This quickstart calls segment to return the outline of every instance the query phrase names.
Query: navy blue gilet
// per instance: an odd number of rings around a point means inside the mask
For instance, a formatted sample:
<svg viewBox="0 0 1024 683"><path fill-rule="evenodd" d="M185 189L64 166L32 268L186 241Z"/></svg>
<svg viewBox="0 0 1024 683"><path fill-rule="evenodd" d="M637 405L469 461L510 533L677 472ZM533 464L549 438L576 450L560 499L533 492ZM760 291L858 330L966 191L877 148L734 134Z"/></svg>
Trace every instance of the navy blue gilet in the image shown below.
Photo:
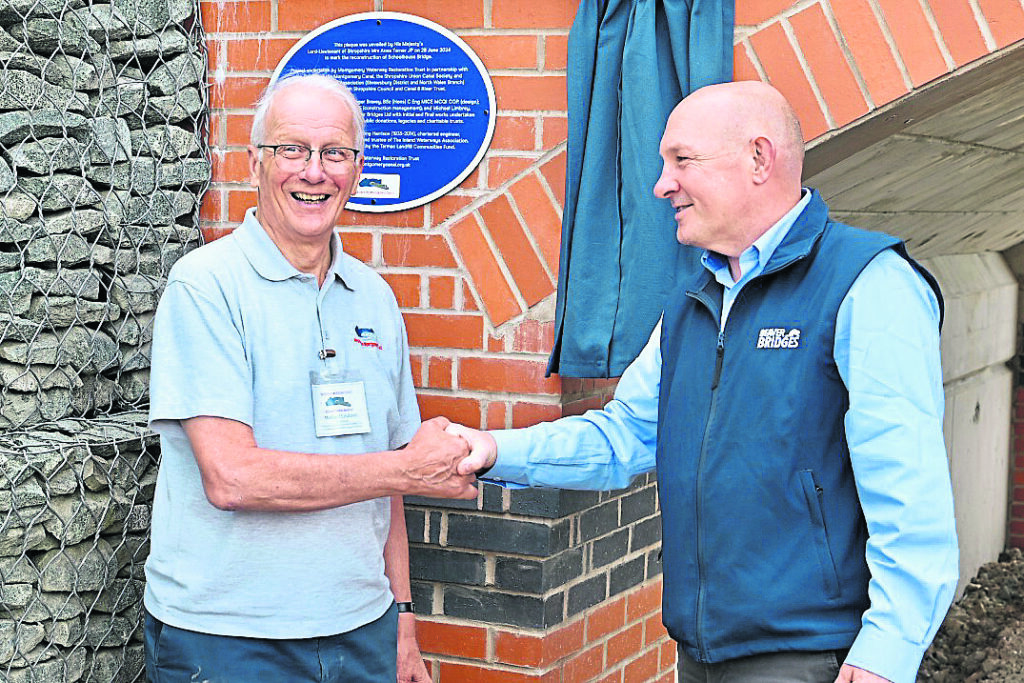
<svg viewBox="0 0 1024 683"><path fill-rule="evenodd" d="M724 332L718 331L723 290L706 269L676 290L664 313L661 342L663 360L659 399L657 469L663 528L664 580L663 619L669 633L699 662L717 662L758 653L849 648L858 632L862 615L868 606L868 570L865 559L866 526L857 495L843 426L849 398L832 356L838 308L863 267L880 252L891 247L912 263L942 299L933 277L910 259L898 239L829 221L826 204L815 194L772 256L763 273L744 286L731 309Z"/></svg>

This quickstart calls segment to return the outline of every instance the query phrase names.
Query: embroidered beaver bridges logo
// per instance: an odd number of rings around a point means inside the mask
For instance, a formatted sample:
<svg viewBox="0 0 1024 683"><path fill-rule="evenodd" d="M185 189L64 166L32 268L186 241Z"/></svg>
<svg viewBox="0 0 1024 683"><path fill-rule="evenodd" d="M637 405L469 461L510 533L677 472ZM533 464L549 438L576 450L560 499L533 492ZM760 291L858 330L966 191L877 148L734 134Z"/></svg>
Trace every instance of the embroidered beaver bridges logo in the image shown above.
<svg viewBox="0 0 1024 683"><path fill-rule="evenodd" d="M359 344L365 347L372 347L381 350L382 348L373 329L355 326L355 336L354 341Z"/></svg>
<svg viewBox="0 0 1024 683"><path fill-rule="evenodd" d="M801 331L796 328L789 330L785 328L762 328L759 333L756 349L768 349L799 348Z"/></svg>

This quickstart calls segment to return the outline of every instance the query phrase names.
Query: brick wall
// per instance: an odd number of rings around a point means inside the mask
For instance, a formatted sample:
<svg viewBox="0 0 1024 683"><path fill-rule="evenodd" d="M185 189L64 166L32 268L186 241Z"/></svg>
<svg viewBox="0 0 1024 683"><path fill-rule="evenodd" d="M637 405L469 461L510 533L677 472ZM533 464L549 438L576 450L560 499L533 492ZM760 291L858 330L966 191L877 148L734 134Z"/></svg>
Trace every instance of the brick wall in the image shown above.
<svg viewBox="0 0 1024 683"><path fill-rule="evenodd" d="M567 37L578 0L202 0L203 20L210 51L212 186L201 206L205 234L212 239L232 229L256 198L246 181L246 150L252 105L279 60L305 33L340 16L365 11L410 12L442 24L459 35L477 52L493 79L497 101L496 127L490 149L477 169L457 189L423 207L396 213L348 213L341 231L346 250L379 270L395 290L411 336L414 376L424 417L443 415L471 425L493 428L523 426L604 404L615 381L544 378L544 370L553 339L553 313L565 171ZM425 500L411 501L409 518L416 599L430 610L419 635L437 681L670 681L675 651L659 625L660 569L656 561L658 516L654 508L637 517L633 506L655 500L653 481L643 478L626 491L602 494L508 491L485 485L477 502L457 505ZM809 140L820 140L931 81L1024 38L1024 8L1019 0L736 0L735 78L770 80L795 104Z"/></svg>

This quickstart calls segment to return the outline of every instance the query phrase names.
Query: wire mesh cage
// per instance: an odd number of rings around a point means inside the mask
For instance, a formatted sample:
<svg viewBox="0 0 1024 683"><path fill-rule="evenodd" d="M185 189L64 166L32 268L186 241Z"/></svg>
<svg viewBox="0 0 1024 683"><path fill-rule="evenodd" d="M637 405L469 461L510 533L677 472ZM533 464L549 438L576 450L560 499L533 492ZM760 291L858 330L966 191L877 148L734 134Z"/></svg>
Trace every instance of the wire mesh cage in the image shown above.
<svg viewBox="0 0 1024 683"><path fill-rule="evenodd" d="M183 254L200 243L198 203L208 184L206 57L198 0L0 0L0 681L128 681L142 679L141 599L157 448L144 423L148 392L149 347L156 305L170 267Z"/></svg>

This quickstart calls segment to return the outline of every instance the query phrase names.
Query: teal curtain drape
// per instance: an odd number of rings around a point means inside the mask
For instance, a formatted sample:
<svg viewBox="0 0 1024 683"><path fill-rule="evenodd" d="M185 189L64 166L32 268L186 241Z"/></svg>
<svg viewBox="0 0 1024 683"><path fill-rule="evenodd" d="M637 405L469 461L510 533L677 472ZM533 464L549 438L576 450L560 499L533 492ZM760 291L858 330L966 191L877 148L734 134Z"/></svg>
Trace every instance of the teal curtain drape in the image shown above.
<svg viewBox="0 0 1024 683"><path fill-rule="evenodd" d="M566 188L557 297L555 342L547 371L570 377L618 377L641 350L660 314L680 257L692 266L694 256L675 242L675 225L670 205L651 192L661 170L658 145L669 113L685 95L702 86L732 80L734 0L582 0L569 35L567 83L569 128Z"/></svg>

